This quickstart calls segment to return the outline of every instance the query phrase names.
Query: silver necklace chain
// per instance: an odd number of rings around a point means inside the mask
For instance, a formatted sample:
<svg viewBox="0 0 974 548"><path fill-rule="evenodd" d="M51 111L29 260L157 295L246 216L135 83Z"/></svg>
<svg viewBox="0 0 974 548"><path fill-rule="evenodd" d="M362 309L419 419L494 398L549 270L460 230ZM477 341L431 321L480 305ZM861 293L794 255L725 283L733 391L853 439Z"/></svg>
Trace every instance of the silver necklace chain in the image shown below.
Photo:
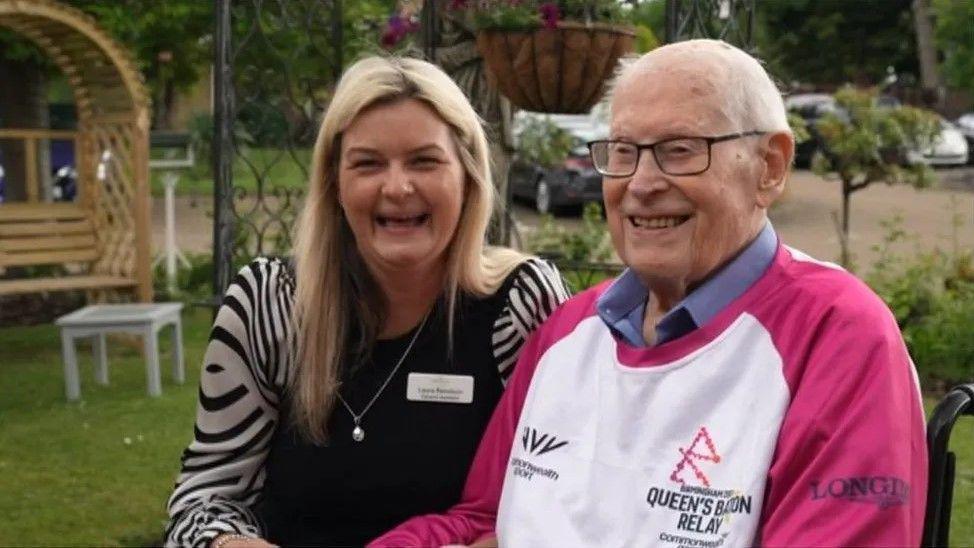
<svg viewBox="0 0 974 548"><path fill-rule="evenodd" d="M380 396L404 362L424 328L429 315L427 311L420 325L393 369L375 394L360 413L356 414L347 402L343 397L340 392L336 391L337 397L351 416L354 424L352 435L354 441L359 442L363 441L365 436L364 430L361 426L361 420Z"/></svg>

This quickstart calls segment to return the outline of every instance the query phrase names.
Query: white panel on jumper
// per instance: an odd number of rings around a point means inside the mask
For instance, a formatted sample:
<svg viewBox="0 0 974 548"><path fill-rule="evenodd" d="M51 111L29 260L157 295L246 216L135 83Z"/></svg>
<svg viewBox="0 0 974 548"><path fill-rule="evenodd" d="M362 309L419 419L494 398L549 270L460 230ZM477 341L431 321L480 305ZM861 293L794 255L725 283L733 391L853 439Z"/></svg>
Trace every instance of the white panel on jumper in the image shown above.
<svg viewBox="0 0 974 548"><path fill-rule="evenodd" d="M782 361L767 330L752 316L744 314L715 339L670 363L639 368L618 363L615 340L597 315L585 320L541 357L525 401L508 466L499 510L498 535L502 546L743 546L752 544L760 515L766 477L780 426L790 398L782 370Z"/></svg>

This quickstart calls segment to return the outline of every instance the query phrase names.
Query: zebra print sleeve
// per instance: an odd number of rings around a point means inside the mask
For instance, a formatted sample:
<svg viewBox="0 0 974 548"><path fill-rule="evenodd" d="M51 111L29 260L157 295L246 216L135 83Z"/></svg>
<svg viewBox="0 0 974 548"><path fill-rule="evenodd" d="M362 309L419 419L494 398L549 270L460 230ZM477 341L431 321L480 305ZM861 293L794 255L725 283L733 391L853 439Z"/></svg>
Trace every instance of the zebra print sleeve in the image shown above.
<svg viewBox="0 0 974 548"><path fill-rule="evenodd" d="M256 537L262 534L258 520L251 510L259 495L265 477L264 464L278 419L279 396L287 380L290 361L290 335L294 285L286 266L281 260L260 258L241 269L226 293L212 329L201 376L194 438L182 456L182 468L168 503L169 519L165 542L171 546L206 546L221 533L235 533Z"/></svg>
<svg viewBox="0 0 974 548"><path fill-rule="evenodd" d="M507 297L507 302L495 323L492 338L494 355L501 378L505 382L511 373L522 346L529 335L563 302L571 296L558 270L553 264L538 258L532 258L518 266L514 273L515 278Z"/></svg>

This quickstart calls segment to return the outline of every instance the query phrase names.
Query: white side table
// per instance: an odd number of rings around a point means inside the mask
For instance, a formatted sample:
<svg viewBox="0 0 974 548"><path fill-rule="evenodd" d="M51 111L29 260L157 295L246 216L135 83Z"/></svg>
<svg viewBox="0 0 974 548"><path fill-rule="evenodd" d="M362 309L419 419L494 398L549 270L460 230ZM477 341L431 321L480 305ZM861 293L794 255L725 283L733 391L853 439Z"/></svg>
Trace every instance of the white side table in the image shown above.
<svg viewBox="0 0 974 548"><path fill-rule="evenodd" d="M182 341L181 318L182 303L155 303L150 304L110 304L90 305L59 318L55 322L61 329L61 335L66 396L68 400L77 400L80 396L80 381L74 339L85 337L94 337L95 381L103 385L108 385L108 373L105 335L114 331L142 335L146 360L147 390L150 396L162 395L158 349L158 332L167 325L173 326L173 376L176 382L182 384L185 380Z"/></svg>

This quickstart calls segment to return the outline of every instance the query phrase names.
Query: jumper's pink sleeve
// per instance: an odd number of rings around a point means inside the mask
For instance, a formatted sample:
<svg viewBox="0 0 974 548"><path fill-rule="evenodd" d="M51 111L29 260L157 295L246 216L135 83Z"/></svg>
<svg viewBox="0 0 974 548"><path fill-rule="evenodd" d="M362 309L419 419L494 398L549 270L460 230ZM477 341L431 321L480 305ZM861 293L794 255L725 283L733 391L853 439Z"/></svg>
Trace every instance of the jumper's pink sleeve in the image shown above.
<svg viewBox="0 0 974 548"><path fill-rule="evenodd" d="M455 543L468 544L493 533L496 521L497 510L512 445L525 398L541 353L539 331L526 341L514 372L490 420L471 466L460 502L444 514L431 514L411 518L385 534L369 543L369 548L433 546Z"/></svg>
<svg viewBox="0 0 974 548"><path fill-rule="evenodd" d="M852 292L823 317L819 325L796 325L790 328L806 333L783 336L782 340L806 338L807 344L793 345L791 357L785 352L785 374L792 391L792 402L782 424L775 455L771 467L759 543L764 546L919 546L926 498L927 468L924 418L914 371L895 321L880 300L862 290Z"/></svg>

